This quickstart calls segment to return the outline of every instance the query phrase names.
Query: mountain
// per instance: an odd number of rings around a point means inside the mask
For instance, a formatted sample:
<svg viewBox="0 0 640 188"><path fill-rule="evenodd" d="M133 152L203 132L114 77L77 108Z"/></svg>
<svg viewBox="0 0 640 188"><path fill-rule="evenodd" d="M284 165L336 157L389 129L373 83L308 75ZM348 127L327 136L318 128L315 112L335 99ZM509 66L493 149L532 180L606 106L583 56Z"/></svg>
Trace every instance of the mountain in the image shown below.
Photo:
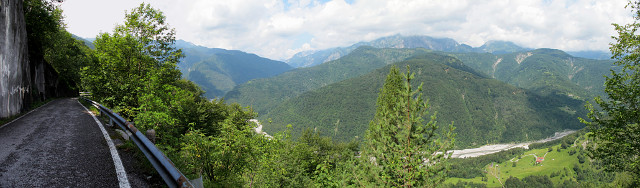
<svg viewBox="0 0 640 188"><path fill-rule="evenodd" d="M460 44L454 40L449 38L435 38L427 36L407 36L395 35L393 36L385 37L368 42L360 42L345 48L334 48L312 52L301 52L296 54L287 61L292 67L310 67L324 63L333 60L337 59L348 54L359 47L364 46L369 46L377 48L423 48L432 50L454 52L471 52L476 50L469 46L464 44Z"/></svg>
<svg viewBox="0 0 640 188"><path fill-rule="evenodd" d="M470 147L487 143L505 143L517 141L532 140L543 138L565 129L578 129L584 127L576 118L587 113L583 108L584 101L572 98L565 95L540 95L535 92L510 85L492 78L488 75L476 71L454 57L435 53L420 53L407 60L392 64L402 69L409 65L416 74L413 84L416 86L423 82L423 96L429 100L431 113L437 111L437 120L442 127L453 121L456 127L456 145L460 148ZM286 124L292 124L294 137L298 135L305 129L309 128L336 139L345 141L362 138L375 111L375 103L377 96L391 65L381 68L360 76L334 83L289 99L275 107L268 114L258 117L264 123L265 132L276 132L284 130Z"/></svg>
<svg viewBox="0 0 640 188"><path fill-rule="evenodd" d="M321 64L333 60L337 59L348 54L355 49L361 46L370 46L378 48L423 48L437 51L450 52L470 52L500 54L528 51L533 50L519 46L512 42L506 41L497 41L495 40L489 41L479 47L475 48L465 44L461 44L450 38L435 38L427 36L412 36L392 35L394 36L384 37L368 42L360 42L344 48L340 47L316 51L305 51L297 53L286 62L294 67L309 67ZM575 51L577 52L567 52L573 56L591 59L606 60L610 59L610 54L606 52L596 51Z"/></svg>
<svg viewBox="0 0 640 188"><path fill-rule="evenodd" d="M95 39L96 38L90 39L86 39L72 34L72 38L82 41L86 46L92 49L95 49L95 45L94 47L93 42Z"/></svg>
<svg viewBox="0 0 640 188"><path fill-rule="evenodd" d="M567 53L573 56L578 57L586 58L590 59L605 60L611 60L611 53L602 51L567 51Z"/></svg>
<svg viewBox="0 0 640 188"><path fill-rule="evenodd" d="M364 46L355 50L348 55L336 60L331 61L314 67L300 68L289 71L273 77L253 80L237 86L226 94L225 99L230 102L237 102L243 105L251 105L258 114L266 114L274 107L287 99L295 97L305 92L317 89L339 81L359 76L392 63L402 61L417 54L429 52L429 50L420 48L414 49L392 49L390 48L380 49Z"/></svg>
<svg viewBox="0 0 640 188"><path fill-rule="evenodd" d="M603 75L608 75L611 68L614 68L611 60L597 60L581 58L572 56L560 50L550 49L537 49L535 50L497 55L486 53L445 53L459 59L469 66L479 71L492 77L518 87L529 89L543 95L555 94L564 95L576 98L589 100L597 95L604 96L604 79Z"/></svg>
<svg viewBox="0 0 640 188"><path fill-rule="evenodd" d="M483 45L477 48L475 48L477 52L486 52L494 54L503 54L516 52L527 51L531 49L524 48L517 45L512 42L506 41L488 41Z"/></svg>
<svg viewBox="0 0 640 188"><path fill-rule="evenodd" d="M223 96L237 85L248 81L254 79L271 77L292 69L292 67L285 63L257 56L257 55L235 50L228 50L216 48L209 48L198 46L182 40L177 40L175 46L182 49L185 56L177 66L183 74L183 77L197 84L206 92L205 96L209 98L214 98Z"/></svg>
<svg viewBox="0 0 640 188"><path fill-rule="evenodd" d="M608 74L611 67L611 61L595 60L574 57L559 50L545 49L539 49L530 51L502 54L480 53L471 52L462 53L434 52L440 54L452 56L458 58L468 66L488 76L518 87L524 88L542 95L563 95L587 101L597 95L604 96L603 90L604 75ZM342 58L313 67L299 68L271 78L256 80L237 86L224 97L229 101L251 106L261 115L266 114L277 105L282 102L306 92L340 81L362 75L391 63L398 62L421 53L431 52L425 49L394 49L390 48L380 49L365 46L355 50L350 54Z"/></svg>

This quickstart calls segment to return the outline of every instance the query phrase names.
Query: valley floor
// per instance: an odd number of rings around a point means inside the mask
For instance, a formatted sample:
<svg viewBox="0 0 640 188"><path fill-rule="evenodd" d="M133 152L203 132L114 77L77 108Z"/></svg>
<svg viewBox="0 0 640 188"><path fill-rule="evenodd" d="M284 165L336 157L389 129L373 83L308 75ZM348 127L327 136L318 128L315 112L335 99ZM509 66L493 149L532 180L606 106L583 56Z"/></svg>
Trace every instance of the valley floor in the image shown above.
<svg viewBox="0 0 640 188"><path fill-rule="evenodd" d="M551 137L544 139L532 142L528 142L513 144L502 144L486 145L481 147L468 149L458 150L453 150L452 158L463 158L476 157L490 154L498 152L515 148L523 148L528 149L529 144L537 143L541 143L556 140L575 132L575 130L569 130L561 132L557 132Z"/></svg>

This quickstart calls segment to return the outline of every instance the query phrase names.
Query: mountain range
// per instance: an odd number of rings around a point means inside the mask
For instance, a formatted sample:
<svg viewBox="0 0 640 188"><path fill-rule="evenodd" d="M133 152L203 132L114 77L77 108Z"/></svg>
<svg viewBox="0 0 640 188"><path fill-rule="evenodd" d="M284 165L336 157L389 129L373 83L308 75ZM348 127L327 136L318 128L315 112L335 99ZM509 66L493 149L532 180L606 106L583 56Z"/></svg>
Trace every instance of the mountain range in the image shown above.
<svg viewBox="0 0 640 188"><path fill-rule="evenodd" d="M228 50L216 48L208 48L195 45L186 41L178 40L175 44L177 48L181 48L185 56L177 66L183 74L183 77L199 85L205 92L205 96L209 98L219 98L223 96L237 85L242 84L250 80L260 78L271 77L293 68L284 62L272 60L248 53L236 50Z"/></svg>
<svg viewBox="0 0 640 188"><path fill-rule="evenodd" d="M564 95L542 95L534 91L513 86L495 79L468 66L453 56L427 52L417 54L403 61L388 65L357 77L334 83L291 98L277 105L265 115L259 118L264 122L270 122L263 127L266 132L276 132L283 131L287 124L292 124L294 137L306 129L311 129L339 140L346 141L362 138L375 112L375 102L379 91L389 70L390 66L395 65L405 71L408 65L416 75L413 86L423 83L423 96L429 100L431 114L437 112L438 121L442 126L455 121L458 147L468 147L490 143L505 143L543 138L565 129L579 129L584 126L576 119L586 113L583 107L584 101Z"/></svg>
<svg viewBox="0 0 640 188"><path fill-rule="evenodd" d="M224 97L229 101L251 106L260 114L259 119L267 123L264 128L267 132L282 131L286 124L294 124L294 135L307 128L314 129L340 140L348 140L362 136L374 112L375 98L390 64L397 64L400 68L410 64L414 71L418 70L424 77L417 76L416 82L425 82L425 96L432 99L432 106L446 122L455 121L459 124L458 134L464 134L460 146L470 146L481 143L497 143L538 139L548 136L554 131L570 128L576 129L582 126L577 120L578 116L585 116L584 103L603 90L604 76L611 67L611 60L596 60L574 57L559 50L543 49L501 54L468 52L463 54L429 50L421 48L412 49L378 48L364 46L356 49L344 57L312 67L295 69L273 77L254 80L238 86ZM446 70L447 74L441 74L440 69ZM480 137L468 133L485 135Z"/></svg>
<svg viewBox="0 0 640 188"><path fill-rule="evenodd" d="M509 41L487 41L484 45L475 48L465 44L461 44L450 38L437 38L426 36L410 36L395 35L384 37L368 42L360 42L347 47L328 48L324 50L299 52L286 61L293 67L309 67L313 66L337 59L349 53L360 46L371 46L377 48L422 48L439 51L450 52L471 52L484 53L501 54L526 51L533 49L521 47ZM610 58L610 54L606 52L596 51L577 51L568 53L574 56L601 60Z"/></svg>

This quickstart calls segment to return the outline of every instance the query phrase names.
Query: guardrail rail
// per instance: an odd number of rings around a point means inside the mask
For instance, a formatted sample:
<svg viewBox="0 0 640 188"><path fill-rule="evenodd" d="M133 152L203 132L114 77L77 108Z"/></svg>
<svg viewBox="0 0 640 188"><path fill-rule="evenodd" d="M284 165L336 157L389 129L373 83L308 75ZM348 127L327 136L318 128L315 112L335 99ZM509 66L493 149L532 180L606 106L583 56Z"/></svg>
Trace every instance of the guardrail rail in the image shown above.
<svg viewBox="0 0 640 188"><path fill-rule="evenodd" d="M181 187L185 188L194 186L190 182L161 151L142 133L131 123L109 109L96 102L81 96L81 98L98 109L101 113L106 115L122 129L131 132L131 140L133 140L135 144L144 154L168 186L172 188Z"/></svg>

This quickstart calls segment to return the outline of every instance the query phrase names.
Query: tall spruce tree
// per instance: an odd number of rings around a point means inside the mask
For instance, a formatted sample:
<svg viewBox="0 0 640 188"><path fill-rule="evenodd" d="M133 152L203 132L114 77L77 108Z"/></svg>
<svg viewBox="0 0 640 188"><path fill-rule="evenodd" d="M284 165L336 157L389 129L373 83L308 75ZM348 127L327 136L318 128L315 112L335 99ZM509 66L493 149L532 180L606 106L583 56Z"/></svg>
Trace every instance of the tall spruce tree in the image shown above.
<svg viewBox="0 0 640 188"><path fill-rule="evenodd" d="M453 148L455 138L453 123L449 125L449 130L438 134L436 122L436 112L431 115L429 121L425 123L423 118L429 117L428 102L424 102L422 96L422 84L414 91L411 82L415 75L407 67L407 74L399 74L398 67L392 66L377 100L377 107L375 117L370 123L366 136L366 144L362 157L372 176L369 181L377 186L392 187L434 187L443 182L448 170L448 160L452 154L446 152Z"/></svg>
<svg viewBox="0 0 640 188"><path fill-rule="evenodd" d="M599 159L606 165L608 170L623 171L632 172L636 183L640 183L640 71L640 51L638 50L640 46L640 35L637 33L640 28L640 2L629 2L626 8L632 8L634 12L634 22L626 25L613 24L619 35L612 38L616 40L610 47L613 59L616 59L615 65L623 68L619 71L611 70L611 76L606 76L605 89L608 99L603 99L597 96L594 101L601 107L601 111L588 103L587 108L590 112L587 116L593 121L589 122L582 119L580 120L587 125L591 132L590 136L596 143L595 147L591 148L590 150L594 157Z"/></svg>

